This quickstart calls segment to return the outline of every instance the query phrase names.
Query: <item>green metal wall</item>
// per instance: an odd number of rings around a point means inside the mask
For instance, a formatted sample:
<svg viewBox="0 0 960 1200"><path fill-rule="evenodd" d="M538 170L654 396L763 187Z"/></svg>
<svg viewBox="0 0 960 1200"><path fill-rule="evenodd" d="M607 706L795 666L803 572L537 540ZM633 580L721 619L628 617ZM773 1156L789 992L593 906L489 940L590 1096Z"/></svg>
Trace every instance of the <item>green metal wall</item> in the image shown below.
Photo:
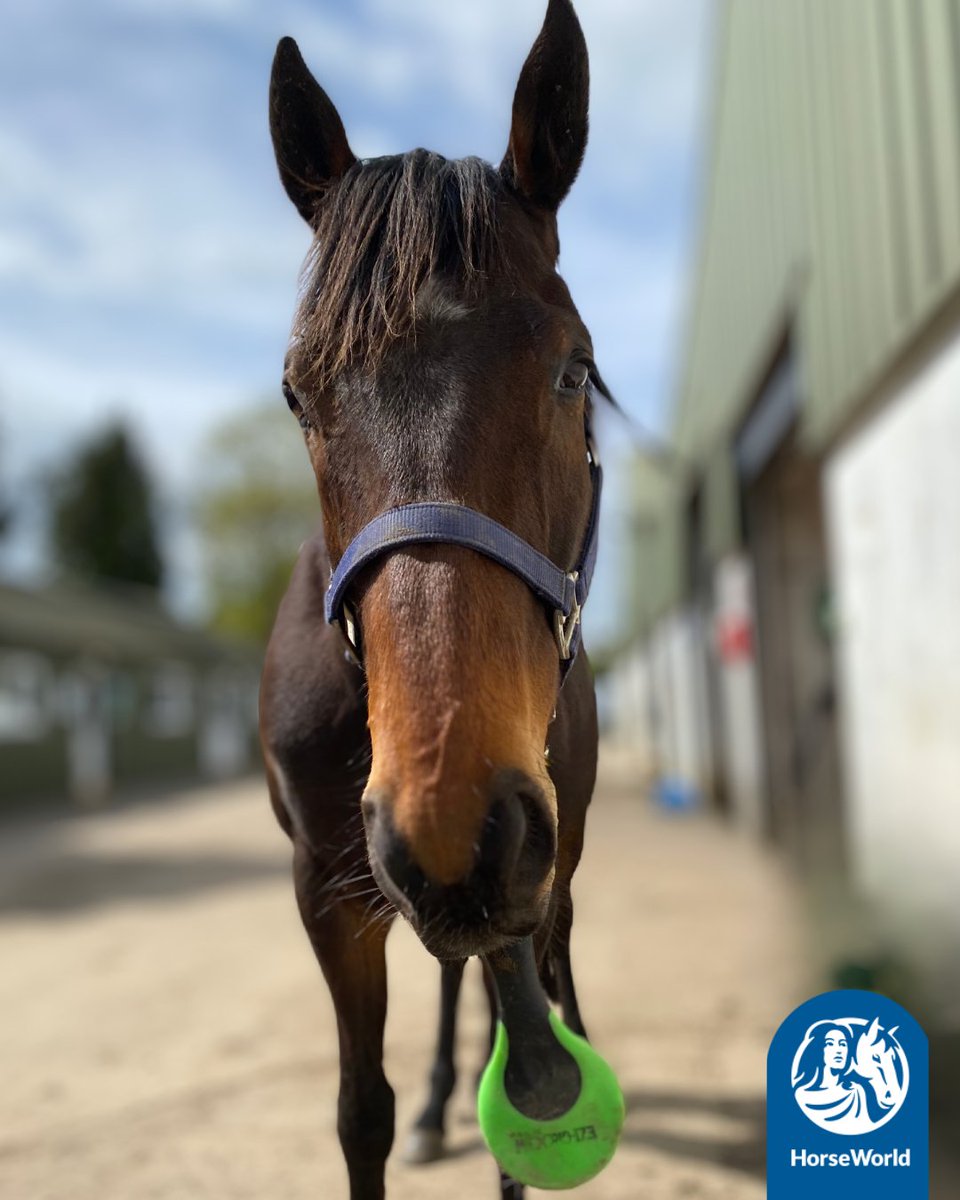
<svg viewBox="0 0 960 1200"><path fill-rule="evenodd" d="M702 465L728 444L787 325L793 328L804 390L801 437L810 451L822 450L872 390L897 355L960 281L960 0L728 0L720 27L719 61L699 260L678 408L677 435L682 452Z"/></svg>

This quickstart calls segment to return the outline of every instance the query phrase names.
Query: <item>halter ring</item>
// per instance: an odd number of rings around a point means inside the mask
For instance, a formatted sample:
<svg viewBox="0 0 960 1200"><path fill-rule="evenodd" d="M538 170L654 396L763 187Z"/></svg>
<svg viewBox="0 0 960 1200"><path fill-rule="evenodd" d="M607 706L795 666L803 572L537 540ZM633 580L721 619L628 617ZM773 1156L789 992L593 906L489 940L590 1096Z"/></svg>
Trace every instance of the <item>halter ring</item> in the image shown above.
<svg viewBox="0 0 960 1200"><path fill-rule="evenodd" d="M554 613L554 632L559 651L561 661L567 662L571 657L573 641L581 619L581 605L576 595L575 587L573 593L573 604L569 614L565 614L558 608ZM567 577L575 586L579 578L579 572L573 571L567 574Z"/></svg>

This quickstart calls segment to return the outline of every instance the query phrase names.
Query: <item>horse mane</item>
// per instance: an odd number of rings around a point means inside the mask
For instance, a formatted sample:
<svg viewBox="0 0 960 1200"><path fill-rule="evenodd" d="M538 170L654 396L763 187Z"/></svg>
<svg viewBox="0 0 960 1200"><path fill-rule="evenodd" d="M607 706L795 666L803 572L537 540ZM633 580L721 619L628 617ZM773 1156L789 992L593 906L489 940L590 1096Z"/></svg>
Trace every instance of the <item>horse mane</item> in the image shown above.
<svg viewBox="0 0 960 1200"><path fill-rule="evenodd" d="M477 157L454 160L420 149L407 154L357 162L319 198L316 211L314 242L303 269L295 333L308 357L311 383L319 390L329 387L335 376L347 366L375 367L391 344L413 333L418 317L418 291L434 275L460 284L457 299L468 303L478 297L488 276L512 271L499 215L507 188L497 170Z"/></svg>

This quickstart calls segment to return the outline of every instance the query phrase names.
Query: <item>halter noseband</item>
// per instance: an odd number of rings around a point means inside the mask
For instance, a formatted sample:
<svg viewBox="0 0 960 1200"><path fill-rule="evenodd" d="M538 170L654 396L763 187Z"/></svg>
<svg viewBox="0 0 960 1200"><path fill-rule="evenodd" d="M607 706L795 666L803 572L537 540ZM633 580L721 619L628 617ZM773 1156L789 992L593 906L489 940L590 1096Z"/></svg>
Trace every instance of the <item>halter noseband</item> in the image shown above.
<svg viewBox="0 0 960 1200"><path fill-rule="evenodd" d="M325 620L339 625L350 648L359 664L360 651L355 618L347 601L347 592L355 576L373 561L400 548L415 544L451 544L465 547L487 556L518 576L551 611L560 661L562 683L575 659L581 640L581 609L586 602L596 562L602 473L589 425L585 425L586 445L592 490L591 508L581 551L574 568L565 571L517 535L493 519L469 507L452 502L416 502L387 510L370 521L351 541L332 574L325 597Z"/></svg>

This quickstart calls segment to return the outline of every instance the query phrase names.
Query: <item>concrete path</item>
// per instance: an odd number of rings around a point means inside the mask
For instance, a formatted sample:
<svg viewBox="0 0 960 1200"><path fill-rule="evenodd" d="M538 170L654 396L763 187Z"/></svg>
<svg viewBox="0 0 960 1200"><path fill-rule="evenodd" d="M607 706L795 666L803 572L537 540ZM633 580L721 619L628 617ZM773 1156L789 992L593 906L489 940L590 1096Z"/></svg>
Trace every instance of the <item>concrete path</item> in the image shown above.
<svg viewBox="0 0 960 1200"><path fill-rule="evenodd" d="M0 1034L0 1197L13 1200L331 1200L346 1196L345 1176L334 1131L337 1058L332 1009L295 913L285 841L272 822L261 784L246 782L84 818L6 827L0 836ZM757 1200L763 1197L763 1077L765 1050L774 1026L805 994L797 914L778 865L745 840L707 818L666 816L641 799L633 771L608 762L590 818L586 854L576 881L574 954L584 1015L595 1044L616 1065L630 1108L622 1147L608 1171L576 1193L585 1200ZM471 1117L471 1090L487 1018L475 963L465 986L460 1059L462 1076L451 1115L451 1156L430 1168L407 1168L395 1153L388 1167L389 1200L494 1200L495 1175ZM439 969L400 922L390 936L391 993L386 1068L398 1095L398 1148L423 1096L437 1005Z"/></svg>

